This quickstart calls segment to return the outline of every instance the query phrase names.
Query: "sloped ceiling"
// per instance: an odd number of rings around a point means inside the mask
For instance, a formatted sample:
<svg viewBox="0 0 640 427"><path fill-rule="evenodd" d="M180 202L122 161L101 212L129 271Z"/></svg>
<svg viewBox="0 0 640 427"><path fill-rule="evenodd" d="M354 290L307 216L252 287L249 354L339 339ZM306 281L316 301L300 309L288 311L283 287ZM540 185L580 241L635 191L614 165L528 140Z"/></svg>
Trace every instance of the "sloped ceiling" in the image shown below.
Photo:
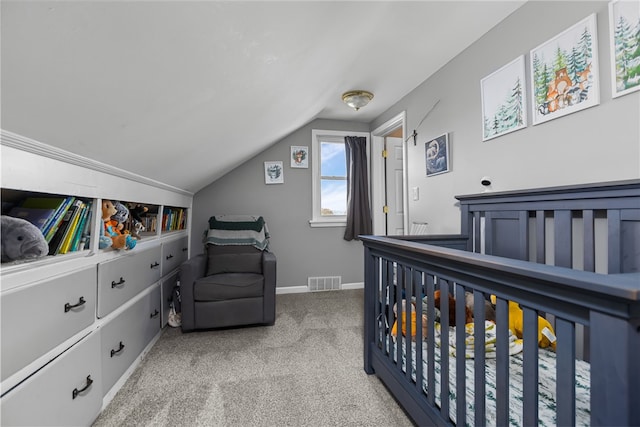
<svg viewBox="0 0 640 427"><path fill-rule="evenodd" d="M183 189L195 192L315 118L370 122L525 2L510 1L411 1L340 2L320 1L81 1L1 1L1 128ZM366 89L376 94L370 105L357 112L342 104L340 94L351 89Z"/></svg>

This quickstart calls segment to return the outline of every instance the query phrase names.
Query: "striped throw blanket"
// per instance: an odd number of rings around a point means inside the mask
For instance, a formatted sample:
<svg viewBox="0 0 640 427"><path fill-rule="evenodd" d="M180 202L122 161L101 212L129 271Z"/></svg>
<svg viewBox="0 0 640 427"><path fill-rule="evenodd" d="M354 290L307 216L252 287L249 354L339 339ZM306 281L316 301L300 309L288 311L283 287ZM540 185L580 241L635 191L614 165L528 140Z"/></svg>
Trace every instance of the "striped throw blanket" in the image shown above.
<svg viewBox="0 0 640 427"><path fill-rule="evenodd" d="M205 244L222 245L251 245L261 250L268 250L269 242L269 235L266 223L262 216L246 215L216 215L209 218L209 229L206 236Z"/></svg>

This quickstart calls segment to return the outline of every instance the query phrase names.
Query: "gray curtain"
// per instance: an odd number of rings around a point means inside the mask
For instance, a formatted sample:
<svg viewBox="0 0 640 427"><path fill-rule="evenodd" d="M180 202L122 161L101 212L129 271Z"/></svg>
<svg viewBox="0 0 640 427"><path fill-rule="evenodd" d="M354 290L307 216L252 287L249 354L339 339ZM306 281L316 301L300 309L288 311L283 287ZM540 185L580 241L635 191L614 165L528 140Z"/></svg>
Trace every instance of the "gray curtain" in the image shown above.
<svg viewBox="0 0 640 427"><path fill-rule="evenodd" d="M344 239L349 241L354 239L358 240L358 235L363 235L372 234L372 219L369 200L369 184L367 168L366 141L366 137L345 136L345 148L347 168L347 221Z"/></svg>

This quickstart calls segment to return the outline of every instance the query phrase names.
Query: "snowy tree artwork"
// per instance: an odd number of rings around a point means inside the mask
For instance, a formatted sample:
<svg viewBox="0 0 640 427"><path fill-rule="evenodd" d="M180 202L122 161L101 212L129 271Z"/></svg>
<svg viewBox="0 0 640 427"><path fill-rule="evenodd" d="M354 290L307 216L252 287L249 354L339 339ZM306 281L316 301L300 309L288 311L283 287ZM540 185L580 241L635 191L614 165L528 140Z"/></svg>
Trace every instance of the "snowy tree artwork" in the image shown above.
<svg viewBox="0 0 640 427"><path fill-rule="evenodd" d="M617 0L609 3L610 48L612 69L611 73L612 81L612 97L618 97L636 91L640 89L640 2L636 0Z"/></svg>
<svg viewBox="0 0 640 427"><path fill-rule="evenodd" d="M491 139L522 128L527 126L525 79L525 61L523 55L481 80L481 89L483 124L483 141Z"/></svg>
<svg viewBox="0 0 640 427"><path fill-rule="evenodd" d="M531 94L534 125L594 106L599 104L599 88L597 42L597 31L596 14L592 14L555 37L532 50L530 54L531 82Z"/></svg>

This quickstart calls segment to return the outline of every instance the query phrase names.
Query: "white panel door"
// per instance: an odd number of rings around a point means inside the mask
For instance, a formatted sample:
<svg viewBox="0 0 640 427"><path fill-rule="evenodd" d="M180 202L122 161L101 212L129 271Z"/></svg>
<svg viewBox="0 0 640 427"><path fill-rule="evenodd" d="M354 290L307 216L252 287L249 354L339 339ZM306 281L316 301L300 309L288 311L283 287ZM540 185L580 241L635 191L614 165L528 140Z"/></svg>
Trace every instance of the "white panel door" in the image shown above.
<svg viewBox="0 0 640 427"><path fill-rule="evenodd" d="M386 137L386 149L387 153L385 170L386 182L386 203L388 207L386 231L388 235L404 235L404 230L403 225L404 221L403 200L403 159L402 138Z"/></svg>

